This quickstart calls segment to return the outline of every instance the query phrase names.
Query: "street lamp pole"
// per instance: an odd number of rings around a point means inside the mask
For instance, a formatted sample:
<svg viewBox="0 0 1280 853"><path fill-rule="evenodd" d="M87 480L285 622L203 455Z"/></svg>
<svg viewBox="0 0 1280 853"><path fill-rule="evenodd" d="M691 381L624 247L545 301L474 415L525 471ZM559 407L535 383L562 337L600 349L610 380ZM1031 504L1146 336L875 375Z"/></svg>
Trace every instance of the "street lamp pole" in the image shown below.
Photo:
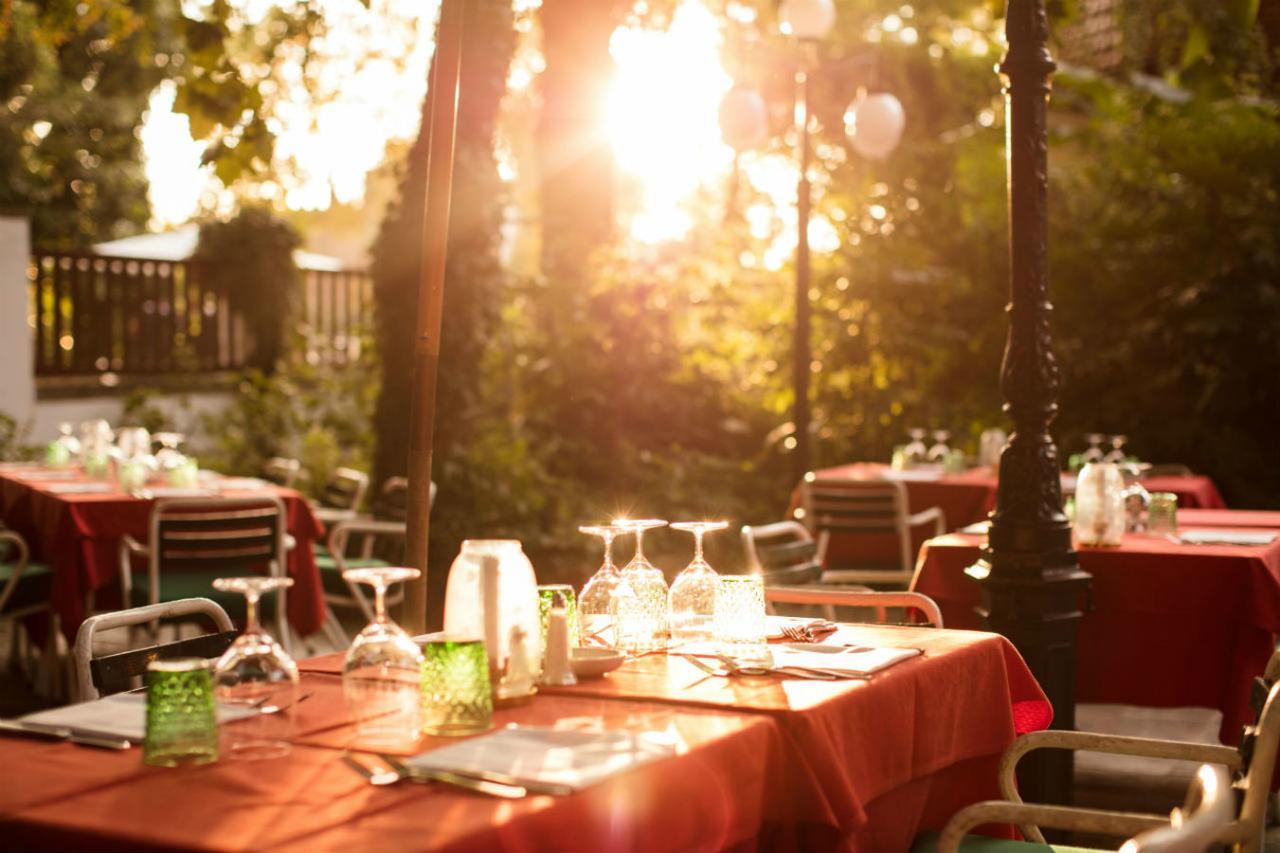
<svg viewBox="0 0 1280 853"><path fill-rule="evenodd" d="M795 316L793 350L793 378L794 394L793 415L795 446L793 452L794 480L800 483L810 469L810 414L809 395L811 351L810 253L808 234L811 210L810 153L809 129L810 119L808 103L810 45L805 45L805 62L796 72L796 115L800 165L797 189L797 243L795 263Z"/></svg>
<svg viewBox="0 0 1280 853"><path fill-rule="evenodd" d="M1052 350L1047 253L1048 248L1047 117L1051 75L1055 65L1048 51L1045 0L1009 0L1006 12L1007 52L999 66L1005 92L1010 270L1009 330L999 383L1014 430L1000 457L997 499L986 546L978 563L966 570L982 586L982 613L990 629L1008 637L1021 653L1054 706L1054 728L1074 728L1077 627L1091 576L1079 569L1069 522L1064 514L1057 450L1048 428L1057 413L1059 370ZM1048 751L1020 772L1020 787L1029 801L1068 803L1072 776L1071 753Z"/></svg>

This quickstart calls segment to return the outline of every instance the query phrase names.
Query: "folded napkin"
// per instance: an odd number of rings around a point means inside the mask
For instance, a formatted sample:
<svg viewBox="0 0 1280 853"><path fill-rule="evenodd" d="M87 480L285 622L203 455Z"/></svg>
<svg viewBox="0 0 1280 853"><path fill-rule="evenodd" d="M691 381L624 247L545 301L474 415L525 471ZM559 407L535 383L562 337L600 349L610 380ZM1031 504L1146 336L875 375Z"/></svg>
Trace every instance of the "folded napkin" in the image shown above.
<svg viewBox="0 0 1280 853"><path fill-rule="evenodd" d="M50 480L54 481L71 480L80 476L79 472L65 469L32 469L16 471L15 475L22 479L30 481L41 481Z"/></svg>
<svg viewBox="0 0 1280 853"><path fill-rule="evenodd" d="M983 520L965 526L959 529L959 533L981 535L989 532L990 524L990 520Z"/></svg>
<svg viewBox="0 0 1280 853"><path fill-rule="evenodd" d="M55 482L43 487L47 491L57 494L102 494L116 492L118 488L112 484L101 482Z"/></svg>
<svg viewBox="0 0 1280 853"><path fill-rule="evenodd" d="M521 726L507 728L417 755L403 762L413 769L451 771L463 773L490 772L536 782L563 784L579 791L610 776L648 762L676 754L680 747L667 733L653 732L564 730Z"/></svg>
<svg viewBox="0 0 1280 853"><path fill-rule="evenodd" d="M268 483L264 480L251 477L229 477L211 481L208 485L220 491L242 490L247 491L261 490L267 487Z"/></svg>
<svg viewBox="0 0 1280 853"><path fill-rule="evenodd" d="M887 648L874 648L862 646L849 647L836 645L788 643L770 647L774 667L784 667L827 670L847 675L869 675L921 654L919 649Z"/></svg>
<svg viewBox="0 0 1280 853"><path fill-rule="evenodd" d="M207 488L159 486L146 489L151 498L169 498L202 497L212 496L213 492Z"/></svg>
<svg viewBox="0 0 1280 853"><path fill-rule="evenodd" d="M922 466L910 469L903 470L888 468L884 470L882 475L884 479L907 481L935 481L940 479L944 472L942 466Z"/></svg>
<svg viewBox="0 0 1280 853"><path fill-rule="evenodd" d="M126 693L34 713L20 718L20 722L55 727L67 728L80 732L119 737L141 742L145 735L145 693ZM217 706L217 720L221 724L257 715L257 709L240 706L234 706L219 702Z"/></svg>
<svg viewBox="0 0 1280 853"><path fill-rule="evenodd" d="M1181 542L1187 544L1221 544L1255 546L1261 546L1269 544L1277 538L1277 530L1222 529L1183 530L1178 537Z"/></svg>

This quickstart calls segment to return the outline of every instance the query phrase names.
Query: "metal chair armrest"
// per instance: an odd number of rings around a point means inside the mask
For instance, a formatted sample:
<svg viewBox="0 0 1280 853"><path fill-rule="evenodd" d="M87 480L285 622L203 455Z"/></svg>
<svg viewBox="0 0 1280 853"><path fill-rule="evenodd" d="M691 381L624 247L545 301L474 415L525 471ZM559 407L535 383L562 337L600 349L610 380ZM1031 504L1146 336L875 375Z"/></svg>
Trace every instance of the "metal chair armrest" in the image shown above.
<svg viewBox="0 0 1280 853"><path fill-rule="evenodd" d="M1074 751L1087 751L1224 765L1233 770L1243 766L1238 751L1230 747L1219 745L1102 734L1089 732L1050 730L1025 734L1017 738L1003 754L999 770L1000 793L1011 803L1022 804L1015 777L1016 764L1025 754L1038 749L1064 749ZM1037 843L1045 842L1033 825L1031 833L1024 828L1024 834Z"/></svg>
<svg viewBox="0 0 1280 853"><path fill-rule="evenodd" d="M385 537L404 538L406 534L406 526L404 522L376 520L367 518L356 518L340 522L332 527L327 541L331 554L340 555L345 553L346 544L352 533L368 537Z"/></svg>
<svg viewBox="0 0 1280 853"><path fill-rule="evenodd" d="M973 828L986 824L1001 824L1016 823L1028 838L1041 838L1037 826L1118 836L1128 836L1170 824L1168 817L1048 805L1037 805L999 801L987 801L970 805L957 813L944 828L938 843L938 853L958 853L963 837Z"/></svg>
<svg viewBox="0 0 1280 853"><path fill-rule="evenodd" d="M908 516L907 521L909 527L913 527L933 521L935 529L935 535L940 536L946 532L946 527L945 514L941 508L936 506Z"/></svg>
<svg viewBox="0 0 1280 853"><path fill-rule="evenodd" d="M149 557L150 551L148 547L139 542L129 534L125 534L120 540L119 557L119 567L123 607L127 609L132 606L132 558L137 557Z"/></svg>
<svg viewBox="0 0 1280 853"><path fill-rule="evenodd" d="M0 542L9 542L17 552L17 559L14 566L12 575L0 593L0 611L2 611L16 590L22 574L25 570L29 561L29 549L24 539L14 532L0 529Z"/></svg>

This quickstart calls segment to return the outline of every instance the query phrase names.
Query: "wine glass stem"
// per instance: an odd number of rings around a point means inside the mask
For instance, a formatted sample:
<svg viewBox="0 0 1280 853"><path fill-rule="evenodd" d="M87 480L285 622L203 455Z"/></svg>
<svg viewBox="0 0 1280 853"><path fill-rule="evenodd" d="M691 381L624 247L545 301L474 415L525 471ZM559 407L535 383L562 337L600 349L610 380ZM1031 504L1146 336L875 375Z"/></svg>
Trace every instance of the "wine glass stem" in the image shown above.
<svg viewBox="0 0 1280 853"><path fill-rule="evenodd" d="M645 562L642 545L643 537L643 528L637 528L635 532L636 542L634 561L638 564Z"/></svg>
<svg viewBox="0 0 1280 853"><path fill-rule="evenodd" d="M703 535L704 531L700 528L696 528L694 531L695 543L695 561L699 563L703 562Z"/></svg>
<svg viewBox="0 0 1280 853"><path fill-rule="evenodd" d="M245 634L257 633L259 629L258 618L259 591L251 589L245 591L246 603L246 617Z"/></svg>
<svg viewBox="0 0 1280 853"><path fill-rule="evenodd" d="M375 599L375 618L377 622L382 623L387 621L385 598L386 596L386 584L378 580L373 584Z"/></svg>
<svg viewBox="0 0 1280 853"><path fill-rule="evenodd" d="M604 544L604 562L601 570L611 571L615 569L612 559L612 546L615 536L611 532L606 534L602 537Z"/></svg>

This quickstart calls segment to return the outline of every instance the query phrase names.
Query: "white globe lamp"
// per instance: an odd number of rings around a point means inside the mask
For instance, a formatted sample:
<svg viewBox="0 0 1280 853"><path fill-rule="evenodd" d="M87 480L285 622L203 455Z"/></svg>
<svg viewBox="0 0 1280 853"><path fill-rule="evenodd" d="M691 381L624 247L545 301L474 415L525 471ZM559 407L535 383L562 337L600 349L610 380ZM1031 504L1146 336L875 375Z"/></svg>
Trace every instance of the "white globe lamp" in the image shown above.
<svg viewBox="0 0 1280 853"><path fill-rule="evenodd" d="M833 0L784 0L779 10L780 28L783 33L802 40L822 40L831 30L836 20L836 12Z"/></svg>
<svg viewBox="0 0 1280 853"><path fill-rule="evenodd" d="M851 145L858 154L872 160L884 159L896 148L901 139L905 124L905 113L901 103L896 97L888 93L877 93L861 97L852 104L846 114L846 130L850 137Z"/></svg>
<svg viewBox="0 0 1280 853"><path fill-rule="evenodd" d="M768 111L764 100L758 91L746 85L736 84L725 96L720 106L719 123L724 141L738 152L759 148L768 138Z"/></svg>

